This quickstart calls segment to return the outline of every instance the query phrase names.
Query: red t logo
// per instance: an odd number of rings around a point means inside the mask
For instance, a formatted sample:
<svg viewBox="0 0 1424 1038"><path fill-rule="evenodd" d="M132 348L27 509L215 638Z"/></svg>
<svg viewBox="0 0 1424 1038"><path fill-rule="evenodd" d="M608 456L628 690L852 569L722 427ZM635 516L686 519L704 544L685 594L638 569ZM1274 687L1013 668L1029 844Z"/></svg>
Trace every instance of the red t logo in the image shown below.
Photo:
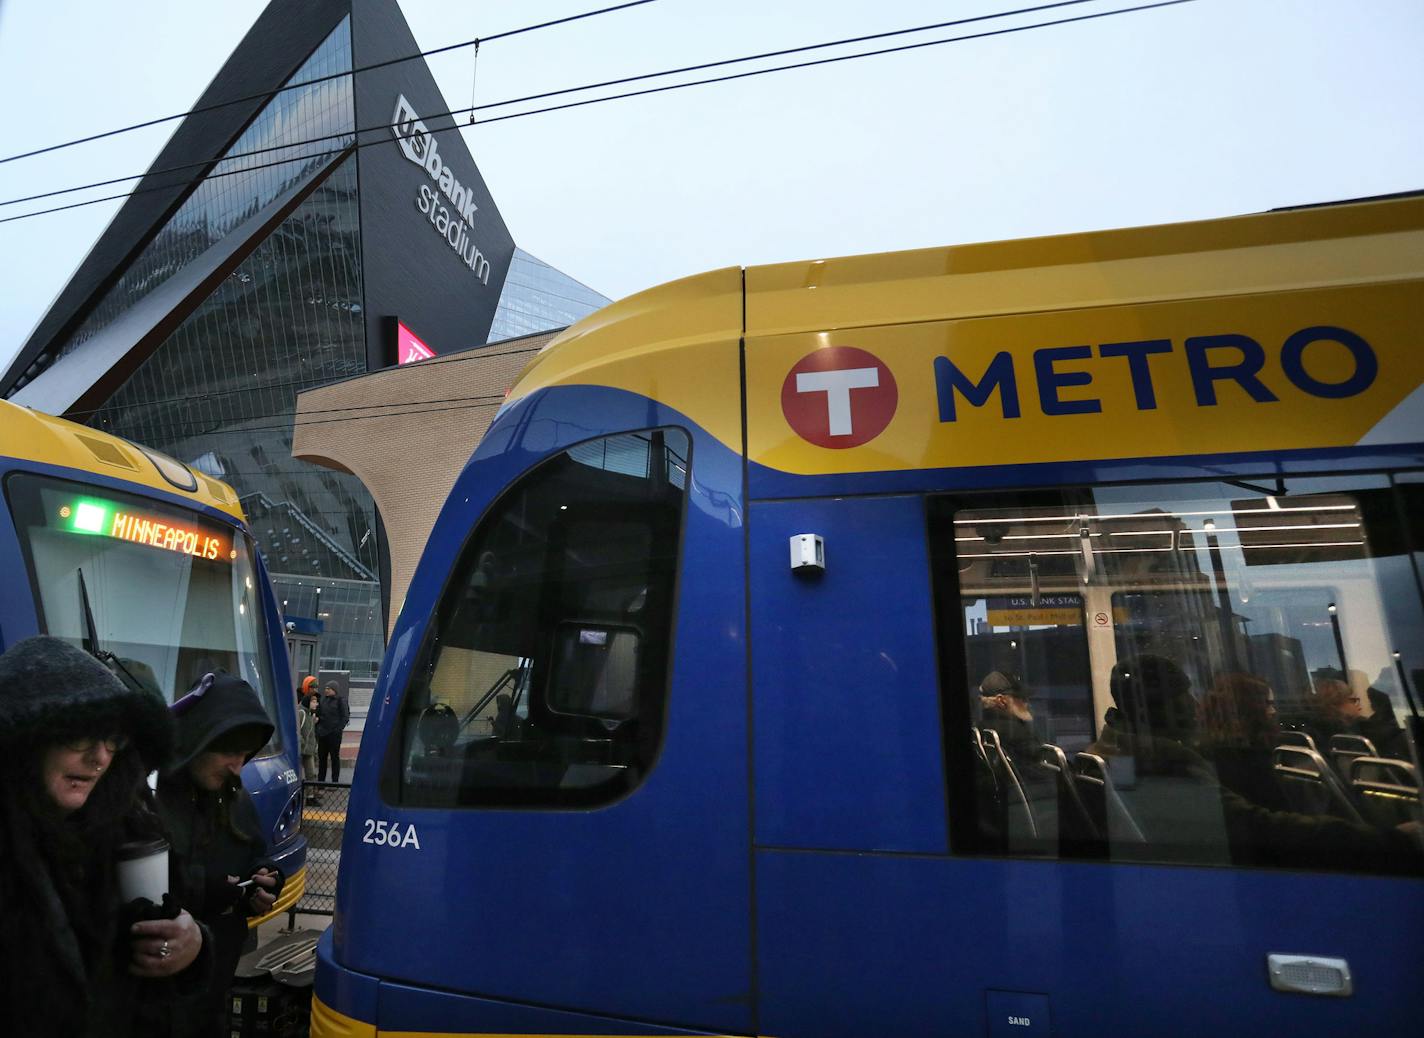
<svg viewBox="0 0 1424 1038"><path fill-rule="evenodd" d="M898 388L888 367L872 354L859 348L842 346L819 349L802 358L788 373L781 391L783 413L794 431L802 438L818 446L838 449L859 446L878 436L893 418L898 402Z"/></svg>

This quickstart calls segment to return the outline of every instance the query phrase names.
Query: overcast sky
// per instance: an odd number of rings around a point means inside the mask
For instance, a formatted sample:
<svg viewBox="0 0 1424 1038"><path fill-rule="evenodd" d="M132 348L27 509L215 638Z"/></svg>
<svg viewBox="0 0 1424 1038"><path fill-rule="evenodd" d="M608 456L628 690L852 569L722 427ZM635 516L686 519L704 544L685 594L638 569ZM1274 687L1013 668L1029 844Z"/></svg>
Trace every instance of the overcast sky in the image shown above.
<svg viewBox="0 0 1424 1038"><path fill-rule="evenodd" d="M1202 218L1424 187L1424 4L1417 0L1198 0L1186 4L500 122L466 131L468 143L517 244L612 298L710 268ZM11 97L10 117L0 122L0 156L186 108L197 98L264 6L262 0L193 3L189 0L0 0L0 96ZM482 103L615 77L1029 6L1022 1L661 0L653 4L487 44L480 51L477 101ZM0 225L0 364L8 362L118 208L112 202ZM0 167L0 199L145 170L172 130L171 125ZM608 5L609 0L554 0L513 3L404 0L401 5L423 49ZM1092 3L909 38L914 42L1133 6L1142 0ZM471 104L470 50L430 62L452 108Z"/></svg>

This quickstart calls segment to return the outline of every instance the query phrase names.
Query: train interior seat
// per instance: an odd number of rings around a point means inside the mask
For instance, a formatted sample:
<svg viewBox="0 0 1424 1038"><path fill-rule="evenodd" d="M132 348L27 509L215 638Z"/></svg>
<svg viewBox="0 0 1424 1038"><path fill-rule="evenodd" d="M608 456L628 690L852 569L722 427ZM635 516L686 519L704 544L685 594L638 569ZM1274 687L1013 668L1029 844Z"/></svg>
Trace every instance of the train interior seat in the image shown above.
<svg viewBox="0 0 1424 1038"><path fill-rule="evenodd" d="M970 729L975 761L975 783L979 787L981 823L1003 849L1021 853L1042 853L1057 857L1102 856L1113 846L1130 858L1152 839L1114 776L1112 764L1099 754L1077 753L1071 762L1062 748L1050 742L1040 745L1036 759L1015 764L994 729ZM1406 761L1352 754L1345 760L1347 784L1319 752L1304 744L1305 733L1299 733L1303 741L1276 747L1273 754L1274 773L1293 811L1330 816L1391 828L1418 816L1419 784L1415 767ZM1187 829L1221 828L1189 806L1198 800L1190 797L1173 808ZM1136 791L1143 796L1163 798L1170 804L1172 785ZM1358 750L1354 744L1340 749Z"/></svg>
<svg viewBox="0 0 1424 1038"><path fill-rule="evenodd" d="M1006 832L1011 847L1021 846L1027 841L1037 840L1038 831L1035 819L1022 783L1012 763L1003 749L997 732L986 727L980 732L986 754L1000 790L1006 812Z"/></svg>
<svg viewBox="0 0 1424 1038"><path fill-rule="evenodd" d="M1371 756L1358 756L1349 761L1350 786L1367 821L1380 828L1388 828L1418 819L1420 805L1418 776L1413 764L1405 761Z"/></svg>
<svg viewBox="0 0 1424 1038"><path fill-rule="evenodd" d="M1273 752L1273 767L1278 782L1292 809L1301 813L1333 816L1356 822L1363 820L1343 782L1318 751L1302 746L1277 746Z"/></svg>
<svg viewBox="0 0 1424 1038"><path fill-rule="evenodd" d="M1115 783L1107 761L1102 756L1081 751L1074 758L1075 769L1074 779L1099 831L1107 835L1113 845L1144 844L1146 840L1141 827L1124 801Z"/></svg>
<svg viewBox="0 0 1424 1038"><path fill-rule="evenodd" d="M1296 730L1283 730L1276 736L1276 746L1299 746L1314 750L1319 750L1313 738L1308 732Z"/></svg>
<svg viewBox="0 0 1424 1038"><path fill-rule="evenodd" d="M988 759L981 731L976 727L971 727L971 738L976 757L976 762L982 765L993 788L997 791L997 782Z"/></svg>
<svg viewBox="0 0 1424 1038"><path fill-rule="evenodd" d="M1340 776L1349 783L1351 772L1351 761L1359 757L1379 757L1373 742L1366 737L1352 734L1336 734L1331 736L1328 746L1330 758Z"/></svg>
<svg viewBox="0 0 1424 1038"><path fill-rule="evenodd" d="M1053 743L1041 745L1036 766L1052 777L1055 791L1060 842L1065 850L1100 841L1102 835L1074 779L1072 769L1062 748Z"/></svg>

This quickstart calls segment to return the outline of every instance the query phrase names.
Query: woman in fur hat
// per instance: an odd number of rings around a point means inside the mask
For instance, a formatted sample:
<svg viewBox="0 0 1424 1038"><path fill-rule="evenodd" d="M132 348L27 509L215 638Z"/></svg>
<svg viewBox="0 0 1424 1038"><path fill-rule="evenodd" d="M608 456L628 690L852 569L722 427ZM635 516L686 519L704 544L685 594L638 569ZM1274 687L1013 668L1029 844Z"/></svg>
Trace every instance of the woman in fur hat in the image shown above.
<svg viewBox="0 0 1424 1038"><path fill-rule="evenodd" d="M183 891L184 901L212 932L214 966L210 986L191 1007L177 1007L172 1034L178 1036L227 1035L225 999L248 932L248 918L270 912L282 884L282 874L264 858L266 844L254 805L241 782L242 767L271 740L274 729L256 692L243 680L220 671L207 675L171 708L176 720L176 749L167 767L159 774L158 810L173 840L173 886Z"/></svg>
<svg viewBox="0 0 1424 1038"><path fill-rule="evenodd" d="M116 852L121 843L163 835L161 825L148 805L147 773L161 764L171 743L171 725L164 703L152 693L129 689L92 656L57 638L35 637L17 643L0 656L0 912L0 1033L31 1036L121 1036L146 1030L135 1020L140 1009L178 997L182 984L204 984L209 957L200 956L206 935L185 910L173 918L128 924L117 883Z"/></svg>

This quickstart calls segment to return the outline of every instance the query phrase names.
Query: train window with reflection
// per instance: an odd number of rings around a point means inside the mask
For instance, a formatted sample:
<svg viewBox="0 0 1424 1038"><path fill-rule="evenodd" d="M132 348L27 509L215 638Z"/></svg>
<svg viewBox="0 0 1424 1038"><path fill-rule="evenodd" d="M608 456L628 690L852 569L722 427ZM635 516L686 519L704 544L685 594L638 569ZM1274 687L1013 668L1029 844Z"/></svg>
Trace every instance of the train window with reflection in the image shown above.
<svg viewBox="0 0 1424 1038"><path fill-rule="evenodd" d="M1397 492L1384 477L1359 479L1114 487L1075 491L933 499L930 514L956 849L979 853L1130 861L1424 873L1418 772L1402 720L1418 713L1424 666L1424 613L1410 550L1424 532L1420 511L1410 513L1420 530L1405 530Z"/></svg>
<svg viewBox="0 0 1424 1038"><path fill-rule="evenodd" d="M408 688L384 781L387 799L412 806L584 806L607 802L636 786L652 765L662 738L678 551L688 476L689 438L679 429L660 429L591 440L562 452L523 476L486 513L469 539L437 609L421 660Z"/></svg>

